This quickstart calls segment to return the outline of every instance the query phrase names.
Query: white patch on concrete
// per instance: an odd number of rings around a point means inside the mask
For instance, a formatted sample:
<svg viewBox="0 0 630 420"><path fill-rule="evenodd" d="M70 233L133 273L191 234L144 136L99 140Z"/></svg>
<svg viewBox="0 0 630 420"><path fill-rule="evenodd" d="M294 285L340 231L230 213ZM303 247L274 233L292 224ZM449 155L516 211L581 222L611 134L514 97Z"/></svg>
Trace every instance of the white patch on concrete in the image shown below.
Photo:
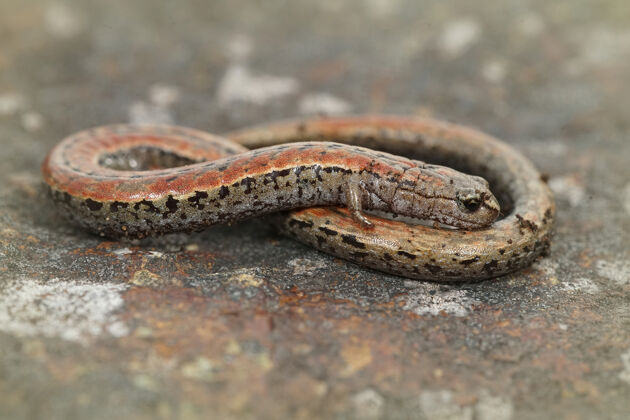
<svg viewBox="0 0 630 420"><path fill-rule="evenodd" d="M533 12L528 12L519 16L519 19L516 26L517 31L521 34L526 37L534 37L539 35L544 31L545 25L541 17Z"/></svg>
<svg viewBox="0 0 630 420"><path fill-rule="evenodd" d="M619 285L624 285L630 283L630 262L623 260L619 260L610 262L605 260L598 260L595 265L597 272L599 275L608 279Z"/></svg>
<svg viewBox="0 0 630 420"><path fill-rule="evenodd" d="M124 322L120 321L114 321L106 326L105 328L109 334L113 336L118 338L123 337L128 335L130 331L128 327Z"/></svg>
<svg viewBox="0 0 630 420"><path fill-rule="evenodd" d="M545 278L550 279L556 278L557 271L559 267L558 262L550 259L546 258L535 262L533 266L536 269L541 272L541 273Z"/></svg>
<svg viewBox="0 0 630 420"><path fill-rule="evenodd" d="M352 110L352 106L347 102L342 99L327 93L314 93L303 96L299 104L299 113L305 115L318 115L322 114L327 115L335 115L348 113Z"/></svg>
<svg viewBox="0 0 630 420"><path fill-rule="evenodd" d="M28 132L34 132L38 131L42 128L44 124L44 120L41 114L34 111L29 111L22 114L21 119L21 123L23 128Z"/></svg>
<svg viewBox="0 0 630 420"><path fill-rule="evenodd" d="M507 74L507 67L505 62L498 60L492 60L485 63L482 67L481 71L483 76L485 80L491 83L498 83L502 82L505 78Z"/></svg>
<svg viewBox="0 0 630 420"><path fill-rule="evenodd" d="M228 278L228 282L229 281L242 287L259 287L264 284L264 278L257 276L255 270L249 270L245 269L243 270L239 270L239 272L235 273Z"/></svg>
<svg viewBox="0 0 630 420"><path fill-rule="evenodd" d="M226 43L226 54L230 63L223 76L219 82L216 95L219 106L226 108L235 103L245 103L259 106L264 105L273 100L297 93L300 86L298 81L294 78L263 74L252 74L247 65L248 59L251 55L254 43L251 37L239 33Z"/></svg>
<svg viewBox="0 0 630 420"><path fill-rule="evenodd" d="M140 389L147 391L154 392L156 393L160 391L160 386L156 379L150 375L145 373L135 374L132 378L132 382L134 386Z"/></svg>
<svg viewBox="0 0 630 420"><path fill-rule="evenodd" d="M622 364L622 370L619 374L619 378L623 381L630 385L630 349L627 350L627 351L620 356Z"/></svg>
<svg viewBox="0 0 630 420"><path fill-rule="evenodd" d="M463 407L455 402L451 391L445 390L439 390L437 391L425 391L420 394L419 401L419 407L426 419L437 420L473 420L473 411L472 407Z"/></svg>
<svg viewBox="0 0 630 420"><path fill-rule="evenodd" d="M565 157L569 149L566 143L556 140L547 140L549 139L538 142L538 146L545 150L544 151L545 154L549 154L560 157Z"/></svg>
<svg viewBox="0 0 630 420"><path fill-rule="evenodd" d="M598 27L587 31L579 31L575 36L576 45L581 45L581 50L575 58L567 61L566 70L570 75L579 75L593 68L599 68L614 65L630 58L630 30L626 29L615 29L608 27Z"/></svg>
<svg viewBox="0 0 630 420"><path fill-rule="evenodd" d="M152 85L149 89L149 98L152 103L157 106L163 107L167 107L179 101L180 97L180 90L175 86L164 84L159 83Z"/></svg>
<svg viewBox="0 0 630 420"><path fill-rule="evenodd" d="M378 392L371 388L368 388L353 395L352 400L352 405L356 418L369 420L374 419L379 419L383 417L385 400Z"/></svg>
<svg viewBox="0 0 630 420"><path fill-rule="evenodd" d="M449 289L433 284L419 283L418 287L411 291L406 297L406 302L402 309L411 311L419 315L438 315L443 312L456 316L462 317L467 315L478 301L468 297L465 290L453 288Z"/></svg>
<svg viewBox="0 0 630 420"><path fill-rule="evenodd" d="M11 116L17 113L22 110L26 107L26 99L23 95L16 93L9 92L0 94L0 116Z"/></svg>
<svg viewBox="0 0 630 420"><path fill-rule="evenodd" d="M490 395L486 390L483 390L480 395L474 409L474 416L475 420L509 420L513 417L514 409L512 401L509 399Z"/></svg>
<svg viewBox="0 0 630 420"><path fill-rule="evenodd" d="M288 262L288 266L293 268L293 275L313 275L317 271L326 268L327 266L326 262L319 260L314 260L306 258L294 258Z"/></svg>
<svg viewBox="0 0 630 420"><path fill-rule="evenodd" d="M131 254L134 252L130 249L125 247L126 248L120 248L113 251L114 254L119 255L126 255Z"/></svg>
<svg viewBox="0 0 630 420"><path fill-rule="evenodd" d="M446 58L455 58L463 54L473 45L479 41L482 31L481 25L478 21L471 18L462 18L448 23L441 33L438 44Z"/></svg>
<svg viewBox="0 0 630 420"><path fill-rule="evenodd" d="M49 5L44 12L44 25L48 32L55 37L60 38L70 38L79 34L83 30L84 26L82 17L77 13L75 8L72 8L65 4L56 2Z"/></svg>
<svg viewBox="0 0 630 420"><path fill-rule="evenodd" d="M586 64L599 65L611 64L630 57L630 30L618 30L608 27L600 27L591 31L586 38L581 51L581 58Z"/></svg>
<svg viewBox="0 0 630 420"><path fill-rule="evenodd" d="M183 376L188 378L205 381L212 381L219 367L212 361L204 357L198 357L193 360L183 364L180 369Z"/></svg>
<svg viewBox="0 0 630 420"><path fill-rule="evenodd" d="M299 86L298 81L292 78L269 75L252 75L249 70L243 64L235 63L229 66L219 83L217 94L217 100L219 105L223 107L227 107L234 103L242 102L260 106L265 104L274 99L297 93Z"/></svg>
<svg viewBox="0 0 630 420"><path fill-rule="evenodd" d="M184 246L184 250L190 252L198 252L200 248L199 249L199 244L195 243L189 243Z"/></svg>
<svg viewBox="0 0 630 420"><path fill-rule="evenodd" d="M621 195L622 195L622 204L625 210L629 215L630 213L630 183L628 183L624 188Z"/></svg>
<svg viewBox="0 0 630 420"><path fill-rule="evenodd" d="M590 279L581 277L571 280L573 281L565 281L561 282L561 286L565 291L574 292L582 292L591 294L595 294L600 291L599 286Z"/></svg>
<svg viewBox="0 0 630 420"><path fill-rule="evenodd" d="M411 289L415 289L419 287L420 285L418 281L416 280L404 280L403 283L404 287Z"/></svg>
<svg viewBox="0 0 630 420"><path fill-rule="evenodd" d="M38 336L55 337L70 341L86 344L92 338L108 333L117 337L126 336L129 332L128 327L116 317L115 312L123 307L124 301L121 294L128 287L123 284L100 284L83 281L64 281L57 279L52 279L45 282L31 279L21 279L8 282L0 286L0 330L20 336Z"/></svg>
<svg viewBox="0 0 630 420"><path fill-rule="evenodd" d="M164 253L159 251L149 251L147 255L148 257L153 258L162 258L164 257Z"/></svg>
<svg viewBox="0 0 630 420"><path fill-rule="evenodd" d="M136 101L129 106L128 115L129 122L136 124L174 124L174 119L169 110L165 107L142 101Z"/></svg>
<svg viewBox="0 0 630 420"><path fill-rule="evenodd" d="M133 102L128 109L128 118L131 123L140 124L174 124L174 118L169 106L180 100L180 90L175 86L159 83L157 83L149 87L147 94L148 101L141 100Z"/></svg>
<svg viewBox="0 0 630 420"><path fill-rule="evenodd" d="M583 185L575 175L565 175L567 176L555 177L549 180L549 186L558 197L567 201L571 207L576 207L583 203L585 196L585 190Z"/></svg>
<svg viewBox="0 0 630 420"><path fill-rule="evenodd" d="M448 390L443 390L425 391L420 394L419 401L419 407L425 418L433 420L476 420L509 420L513 418L514 412L514 407L511 399L504 397L494 396L484 389L480 392L478 402L473 406L463 406L457 403L452 392Z"/></svg>
<svg viewBox="0 0 630 420"><path fill-rule="evenodd" d="M249 58L253 49L253 40L248 36L244 34L237 34L230 40L226 43L226 54L231 62L243 62Z"/></svg>

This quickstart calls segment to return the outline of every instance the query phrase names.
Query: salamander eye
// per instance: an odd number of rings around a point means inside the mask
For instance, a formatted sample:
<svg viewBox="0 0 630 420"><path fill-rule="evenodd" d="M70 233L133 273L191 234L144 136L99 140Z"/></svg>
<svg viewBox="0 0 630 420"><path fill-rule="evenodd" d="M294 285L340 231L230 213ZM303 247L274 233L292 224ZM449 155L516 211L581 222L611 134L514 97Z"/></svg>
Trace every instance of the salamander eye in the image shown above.
<svg viewBox="0 0 630 420"><path fill-rule="evenodd" d="M464 208L467 212L473 212L478 210L483 202L484 194L469 190L457 191L456 198L459 206Z"/></svg>

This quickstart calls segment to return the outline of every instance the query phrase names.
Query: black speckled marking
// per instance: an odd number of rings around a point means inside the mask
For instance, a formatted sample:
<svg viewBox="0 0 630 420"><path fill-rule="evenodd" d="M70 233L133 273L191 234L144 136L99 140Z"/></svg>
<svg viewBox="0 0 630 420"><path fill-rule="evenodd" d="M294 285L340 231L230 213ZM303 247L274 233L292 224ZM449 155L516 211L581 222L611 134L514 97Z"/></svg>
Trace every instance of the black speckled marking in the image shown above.
<svg viewBox="0 0 630 420"><path fill-rule="evenodd" d="M153 201L147 200L142 200L134 205L135 210L141 210L143 205L144 206L144 210L150 212L158 214L162 212L154 205Z"/></svg>
<svg viewBox="0 0 630 420"><path fill-rule="evenodd" d="M204 191L196 191L194 196L192 196L187 199L191 204L193 206L202 211L205 207L205 205L200 202L208 198L208 193Z"/></svg>
<svg viewBox="0 0 630 420"><path fill-rule="evenodd" d="M86 206L92 211L96 211L100 210L103 206L103 203L101 202L95 201L89 198L85 200L85 202Z"/></svg>
<svg viewBox="0 0 630 420"><path fill-rule="evenodd" d="M412 254L402 250L401 250L397 252L397 254L403 256L412 260L414 260L416 259L416 255Z"/></svg>
<svg viewBox="0 0 630 420"><path fill-rule="evenodd" d="M320 231L324 233L328 236L333 236L338 235L338 232L323 226L318 228Z"/></svg>
<svg viewBox="0 0 630 420"><path fill-rule="evenodd" d="M230 194L230 191L228 187L224 185L225 186L221 186L219 190L219 197L220 199L224 199L226 197Z"/></svg>
<svg viewBox="0 0 630 420"><path fill-rule="evenodd" d="M356 252L352 252L351 254L354 258L361 259L365 258L369 256L369 253L365 252L361 252L357 251Z"/></svg>
<svg viewBox="0 0 630 420"><path fill-rule="evenodd" d="M312 228L313 227L313 223L311 222L304 222L297 220L292 220L289 222L291 227L298 227L304 229Z"/></svg>
<svg viewBox="0 0 630 420"><path fill-rule="evenodd" d="M245 194L251 194L252 190L252 185L256 184L256 180L255 179L250 177L246 177L241 180L241 185L246 187L245 188L243 192Z"/></svg>
<svg viewBox="0 0 630 420"><path fill-rule="evenodd" d="M538 225L535 223L522 217L520 214L515 215L518 220L520 224L521 229L528 229L532 232L536 232L538 229Z"/></svg>
<svg viewBox="0 0 630 420"><path fill-rule="evenodd" d="M469 265L479 261L481 259L477 256L474 257L469 259L468 259L460 261L459 264L466 266L470 266Z"/></svg>
<svg viewBox="0 0 630 420"><path fill-rule="evenodd" d="M497 260L493 260L489 262L484 264L483 269L485 272L490 273L498 266L498 262Z"/></svg>
<svg viewBox="0 0 630 420"><path fill-rule="evenodd" d="M357 248L361 249L365 249L366 245L364 243L357 241L357 240L356 236L352 235L342 235L341 237L343 242Z"/></svg>
<svg viewBox="0 0 630 420"><path fill-rule="evenodd" d="M440 266L432 264L426 263L425 262L424 266L429 272L433 274L437 274L441 272L442 270L442 268Z"/></svg>
<svg viewBox="0 0 630 420"><path fill-rule="evenodd" d="M178 208L179 201L175 199L174 199L172 195L169 195L167 200L166 200L165 204L168 210L168 211L164 212L163 215L164 218L168 217L169 215L174 213L177 212Z"/></svg>

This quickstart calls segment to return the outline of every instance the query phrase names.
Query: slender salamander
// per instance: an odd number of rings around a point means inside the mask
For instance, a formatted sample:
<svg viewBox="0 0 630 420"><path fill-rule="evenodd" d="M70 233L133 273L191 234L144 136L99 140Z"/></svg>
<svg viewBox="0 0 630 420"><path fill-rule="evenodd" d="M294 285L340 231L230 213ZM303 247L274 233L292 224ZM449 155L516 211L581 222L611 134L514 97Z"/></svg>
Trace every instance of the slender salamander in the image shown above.
<svg viewBox="0 0 630 420"><path fill-rule="evenodd" d="M376 269L412 278L446 281L478 280L497 276L526 266L547 249L554 209L551 193L529 161L505 144L476 131L431 120L394 117L367 116L283 122L241 130L227 135L230 140L182 127L120 125L101 127L77 133L63 140L49 153L41 168L53 199L71 220L91 231L107 237L137 237L179 231L197 231L216 223L225 223L281 210L298 209L279 216L283 232L324 251ZM437 228L395 220L401 216L428 220L461 229ZM502 203L504 216L493 224L501 209L485 178L489 180ZM365 213L365 209L393 213L393 220ZM452 166L476 175L467 175L449 167L425 163L421 159ZM344 206L338 208L316 206Z"/></svg>

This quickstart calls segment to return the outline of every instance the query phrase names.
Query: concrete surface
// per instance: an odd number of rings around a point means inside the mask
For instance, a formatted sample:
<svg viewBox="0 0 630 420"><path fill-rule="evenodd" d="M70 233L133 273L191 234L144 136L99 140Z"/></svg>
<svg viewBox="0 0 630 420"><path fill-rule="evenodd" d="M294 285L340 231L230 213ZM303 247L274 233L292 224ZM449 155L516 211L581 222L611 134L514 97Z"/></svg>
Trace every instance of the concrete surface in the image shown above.
<svg viewBox="0 0 630 420"><path fill-rule="evenodd" d="M417 1L411 0L170 2L148 1L0 1L0 419L336 418L341 419L623 419L630 411L630 9L627 0L577 1ZM39 166L47 150L65 135L90 126L129 121L177 123L218 133L280 117L367 111L435 116L481 128L515 145L548 175L559 205L551 255L518 274L474 285L442 286L383 275L328 256L276 235L262 220L139 243L107 242L67 225L42 194Z"/></svg>

